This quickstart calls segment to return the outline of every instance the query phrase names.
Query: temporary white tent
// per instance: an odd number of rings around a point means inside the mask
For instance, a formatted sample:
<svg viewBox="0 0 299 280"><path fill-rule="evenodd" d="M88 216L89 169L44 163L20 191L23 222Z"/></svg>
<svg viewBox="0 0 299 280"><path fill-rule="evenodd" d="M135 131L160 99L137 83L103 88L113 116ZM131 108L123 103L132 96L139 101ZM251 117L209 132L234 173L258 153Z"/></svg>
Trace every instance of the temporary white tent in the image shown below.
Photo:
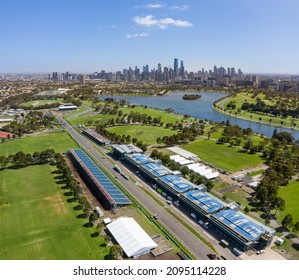
<svg viewBox="0 0 299 280"><path fill-rule="evenodd" d="M158 246L147 234L139 225L133 218L122 217L107 225L107 227L115 239L119 244L122 248L127 256L135 258L150 252L151 248L152 249Z"/></svg>

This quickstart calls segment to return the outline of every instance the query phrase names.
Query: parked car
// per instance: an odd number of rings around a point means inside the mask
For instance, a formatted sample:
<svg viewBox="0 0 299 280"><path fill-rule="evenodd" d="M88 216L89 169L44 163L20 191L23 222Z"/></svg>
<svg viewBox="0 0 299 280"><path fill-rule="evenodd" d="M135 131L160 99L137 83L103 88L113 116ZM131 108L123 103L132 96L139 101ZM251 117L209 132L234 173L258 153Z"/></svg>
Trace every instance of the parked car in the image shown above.
<svg viewBox="0 0 299 280"><path fill-rule="evenodd" d="M257 254L260 255L265 253L265 250L261 250L257 251Z"/></svg>

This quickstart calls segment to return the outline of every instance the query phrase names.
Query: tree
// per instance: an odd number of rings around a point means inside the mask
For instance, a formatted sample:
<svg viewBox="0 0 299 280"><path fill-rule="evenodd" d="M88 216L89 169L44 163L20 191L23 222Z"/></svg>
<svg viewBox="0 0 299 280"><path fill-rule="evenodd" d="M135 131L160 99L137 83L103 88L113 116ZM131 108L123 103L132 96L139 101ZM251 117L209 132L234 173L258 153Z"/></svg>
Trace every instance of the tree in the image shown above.
<svg viewBox="0 0 299 280"><path fill-rule="evenodd" d="M293 230L294 232L298 232L299 230L299 221L297 221L293 226Z"/></svg>
<svg viewBox="0 0 299 280"><path fill-rule="evenodd" d="M89 217L89 221L92 223L93 223L98 219L98 215L94 212L92 212Z"/></svg>
<svg viewBox="0 0 299 280"><path fill-rule="evenodd" d="M287 214L282 221L282 226L287 229L293 225L293 218L291 214Z"/></svg>
<svg viewBox="0 0 299 280"><path fill-rule="evenodd" d="M158 150L156 149L154 149L151 154L151 158L157 158L158 154Z"/></svg>
<svg viewBox="0 0 299 280"><path fill-rule="evenodd" d="M276 216L277 210L279 210L283 211L285 208L285 200L283 198L279 197L277 197L275 201L275 206L276 210L275 214Z"/></svg>
<svg viewBox="0 0 299 280"><path fill-rule="evenodd" d="M119 245L114 245L110 247L110 255L113 256L114 259L118 259L118 256L122 254L123 252L123 250L121 246Z"/></svg>
<svg viewBox="0 0 299 280"><path fill-rule="evenodd" d="M281 132L277 133L274 137L273 135L272 138L277 139L282 142L285 141L288 143L292 143L294 140L294 138L291 133L287 132Z"/></svg>

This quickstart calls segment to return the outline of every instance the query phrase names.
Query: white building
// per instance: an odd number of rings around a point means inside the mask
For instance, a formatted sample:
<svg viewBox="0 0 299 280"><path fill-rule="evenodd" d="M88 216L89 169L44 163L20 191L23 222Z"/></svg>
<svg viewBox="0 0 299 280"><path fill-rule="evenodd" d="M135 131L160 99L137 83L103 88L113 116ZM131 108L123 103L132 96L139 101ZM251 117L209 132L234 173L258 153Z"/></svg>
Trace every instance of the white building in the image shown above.
<svg viewBox="0 0 299 280"><path fill-rule="evenodd" d="M149 253L152 249L157 247L157 245L139 225L133 218L122 217L107 225L107 227L110 232L121 247L127 256L130 257L136 258L145 254Z"/></svg>

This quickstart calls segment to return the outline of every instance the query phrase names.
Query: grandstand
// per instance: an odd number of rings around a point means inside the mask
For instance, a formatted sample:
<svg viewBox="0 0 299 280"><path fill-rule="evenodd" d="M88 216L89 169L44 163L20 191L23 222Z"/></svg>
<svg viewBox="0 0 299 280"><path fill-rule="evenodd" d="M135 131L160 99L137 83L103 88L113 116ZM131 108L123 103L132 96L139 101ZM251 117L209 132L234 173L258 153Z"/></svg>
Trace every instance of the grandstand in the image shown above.
<svg viewBox="0 0 299 280"><path fill-rule="evenodd" d="M103 172L91 159L83 150L77 149L72 149L68 151L68 154L77 169L78 172L83 179L102 205L110 209L115 209L120 206L123 206L131 204L131 202L121 191Z"/></svg>
<svg viewBox="0 0 299 280"><path fill-rule="evenodd" d="M275 231L261 224L240 212L236 212L230 209L226 209L210 216L210 224L219 232L225 235L228 240L243 251L250 249L259 243L264 243L265 246L270 245L271 242L275 233ZM265 238L266 235L270 238Z"/></svg>
<svg viewBox="0 0 299 280"><path fill-rule="evenodd" d="M96 143L100 145L110 145L111 141L97 133L94 130L90 129L86 129L82 131L82 134L86 136Z"/></svg>

